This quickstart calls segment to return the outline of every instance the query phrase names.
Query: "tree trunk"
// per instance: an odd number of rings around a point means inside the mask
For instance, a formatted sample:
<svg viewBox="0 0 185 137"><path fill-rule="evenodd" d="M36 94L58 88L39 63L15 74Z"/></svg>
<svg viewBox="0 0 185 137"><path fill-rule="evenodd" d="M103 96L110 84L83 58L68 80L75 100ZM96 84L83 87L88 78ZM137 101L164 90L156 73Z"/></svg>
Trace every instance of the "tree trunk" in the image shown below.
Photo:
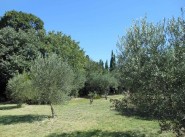
<svg viewBox="0 0 185 137"><path fill-rule="evenodd" d="M107 101L107 94L105 94L105 98Z"/></svg>
<svg viewBox="0 0 185 137"><path fill-rule="evenodd" d="M51 103L50 104L52 115L52 116L50 117L55 118L56 115L55 114L54 109Z"/></svg>
<svg viewBox="0 0 185 137"><path fill-rule="evenodd" d="M94 103L93 102L93 97L90 97L90 104Z"/></svg>
<svg viewBox="0 0 185 137"><path fill-rule="evenodd" d="M105 99L107 100L108 93L109 92L105 91Z"/></svg>
<svg viewBox="0 0 185 137"><path fill-rule="evenodd" d="M17 108L22 108L22 103L18 103L17 106Z"/></svg>

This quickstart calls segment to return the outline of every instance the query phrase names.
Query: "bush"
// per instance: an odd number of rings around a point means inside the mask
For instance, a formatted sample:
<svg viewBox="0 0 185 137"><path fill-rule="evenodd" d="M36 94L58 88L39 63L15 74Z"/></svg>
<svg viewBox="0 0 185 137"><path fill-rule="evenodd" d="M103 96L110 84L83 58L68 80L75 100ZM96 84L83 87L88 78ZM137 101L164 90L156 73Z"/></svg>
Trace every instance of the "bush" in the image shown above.
<svg viewBox="0 0 185 137"><path fill-rule="evenodd" d="M96 94L94 98L95 99L101 99L101 95L97 94Z"/></svg>
<svg viewBox="0 0 185 137"><path fill-rule="evenodd" d="M16 74L13 78L8 81L7 91L6 89L7 94L9 97L11 99L19 104L19 106L23 105L21 104L28 101L29 100L33 99L35 96L33 90L31 83L32 85L32 83L28 74L24 72L23 74Z"/></svg>
<svg viewBox="0 0 185 137"><path fill-rule="evenodd" d="M130 94L127 92L126 92L122 95L125 96L121 99L110 99L110 101L112 104L111 108L115 109L116 110L122 114L130 116L128 115L135 115L137 113L136 106L133 104L131 99L130 98Z"/></svg>

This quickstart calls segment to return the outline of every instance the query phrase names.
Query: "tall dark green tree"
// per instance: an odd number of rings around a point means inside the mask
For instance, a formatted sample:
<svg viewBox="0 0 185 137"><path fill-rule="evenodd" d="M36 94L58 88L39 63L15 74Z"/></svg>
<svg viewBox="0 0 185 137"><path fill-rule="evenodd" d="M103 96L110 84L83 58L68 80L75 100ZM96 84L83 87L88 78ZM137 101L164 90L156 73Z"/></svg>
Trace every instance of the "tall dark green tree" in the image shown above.
<svg viewBox="0 0 185 137"><path fill-rule="evenodd" d="M45 36L44 25L43 21L39 18L31 14L28 14L23 12L19 12L12 10L14 11L9 11L4 14L0 19L0 72L0 99L6 97L5 92L5 90L8 79L12 77L16 72L22 73L23 70L28 70L30 63L30 61L34 59L37 55L39 51L44 51L42 47L41 40Z"/></svg>
<svg viewBox="0 0 185 137"><path fill-rule="evenodd" d="M17 73L22 73L25 69L25 71L29 70L31 60L35 59L38 55L39 52L42 48L42 43L40 40L40 32L36 33L36 30L31 29L26 32L22 30L16 31L13 28L7 27L0 29L0 77L0 101L2 97L6 99L5 91L7 83L9 78L13 77L13 75Z"/></svg>
<svg viewBox="0 0 185 137"><path fill-rule="evenodd" d="M79 43L72 39L71 36L68 36L64 34L61 32L56 32L52 31L51 33L50 31L46 37L45 41L48 52L52 52L60 56L63 60L63 61L68 62L70 66L71 66L76 70L84 69L85 65L86 65L87 59L85 55L85 52L80 48Z"/></svg>
<svg viewBox="0 0 185 137"><path fill-rule="evenodd" d="M110 71L113 71L116 67L116 60L114 52L113 54L113 49L111 53L110 66Z"/></svg>
<svg viewBox="0 0 185 137"><path fill-rule="evenodd" d="M100 69L104 70L104 64L103 60L100 59L99 61L99 65Z"/></svg>
<svg viewBox="0 0 185 137"><path fill-rule="evenodd" d="M108 71L109 70L108 61L106 59L105 66L105 70Z"/></svg>

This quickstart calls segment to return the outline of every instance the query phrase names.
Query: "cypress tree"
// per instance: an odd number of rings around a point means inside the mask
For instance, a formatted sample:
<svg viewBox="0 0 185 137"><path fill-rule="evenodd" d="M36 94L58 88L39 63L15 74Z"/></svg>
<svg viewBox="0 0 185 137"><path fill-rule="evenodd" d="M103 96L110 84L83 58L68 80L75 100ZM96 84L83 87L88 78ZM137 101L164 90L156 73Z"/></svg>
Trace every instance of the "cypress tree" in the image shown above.
<svg viewBox="0 0 185 137"><path fill-rule="evenodd" d="M111 53L110 67L110 71L113 71L115 69L116 65L115 54L113 53L113 49Z"/></svg>
<svg viewBox="0 0 185 137"><path fill-rule="evenodd" d="M108 61L106 59L105 66L105 70L108 71L109 69L108 65Z"/></svg>
<svg viewBox="0 0 185 137"><path fill-rule="evenodd" d="M104 63L100 58L99 63L99 65L102 70L104 69Z"/></svg>

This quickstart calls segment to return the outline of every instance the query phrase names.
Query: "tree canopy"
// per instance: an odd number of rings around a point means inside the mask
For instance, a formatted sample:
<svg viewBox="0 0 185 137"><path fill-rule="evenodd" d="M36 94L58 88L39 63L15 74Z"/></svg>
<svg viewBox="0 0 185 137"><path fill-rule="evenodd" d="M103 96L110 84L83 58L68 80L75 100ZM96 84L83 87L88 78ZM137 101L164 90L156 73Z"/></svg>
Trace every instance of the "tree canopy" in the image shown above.
<svg viewBox="0 0 185 137"><path fill-rule="evenodd" d="M0 90L0 101L7 97L5 93L6 86L9 79L13 77L16 73L20 73L20 74L24 71L30 71L30 62L40 55L47 56L52 53L57 54L63 61L68 63L75 73L76 82L74 82L75 89L74 87L74 94L76 94L79 89L83 87L85 80L85 75L84 68L86 65L86 59L85 52L80 48L79 43L74 40L70 37L60 32L54 32L54 31L46 33L42 22L39 18L33 15L22 12L10 11L5 13L4 17L1 17L0 38L0 83L1 86Z"/></svg>
<svg viewBox="0 0 185 137"><path fill-rule="evenodd" d="M25 71L29 70L30 66L30 62L37 57L39 52L42 48L42 44L39 37L40 33L35 33L35 30L31 29L26 32L21 30L18 31L18 32L14 30L15 29L9 27L5 27L5 28L0 29L0 49L1 47L0 54L0 83L1 87L0 90L1 90L0 94L1 98L2 96L5 97L5 89L7 82L9 78L13 77L13 75L19 72L20 73L22 73L24 69Z"/></svg>
<svg viewBox="0 0 185 137"><path fill-rule="evenodd" d="M8 91L11 98L16 101L20 102L24 102L28 100L41 103L50 104L52 113L52 117L54 117L55 116L54 109L52 105L54 104L58 104L63 103L68 99L69 99L68 95L70 94L74 87L73 88L74 75L73 71L69 65L65 62L61 61L63 60L55 54L52 54L47 57L42 57L40 56L36 59L33 62L29 72L27 73L25 72L22 74L15 75L12 79L9 80L8 85Z"/></svg>
<svg viewBox="0 0 185 137"><path fill-rule="evenodd" d="M40 57L35 60L31 67L30 72L30 79L32 80L32 84L35 91L36 92L38 101L47 103L48 104L56 104L64 102L72 90L73 89L73 85L74 75L73 71L69 65L65 62L61 61L63 60L55 54L53 54L46 57L44 58Z"/></svg>
<svg viewBox="0 0 185 137"><path fill-rule="evenodd" d="M5 15L0 18L0 29L4 28L5 27L11 27L15 29L17 32L20 29L25 31L31 29L39 30L44 29L44 22L39 18L32 14L30 14L23 12L20 11L20 12L13 10L11 11L9 11L4 14Z"/></svg>

